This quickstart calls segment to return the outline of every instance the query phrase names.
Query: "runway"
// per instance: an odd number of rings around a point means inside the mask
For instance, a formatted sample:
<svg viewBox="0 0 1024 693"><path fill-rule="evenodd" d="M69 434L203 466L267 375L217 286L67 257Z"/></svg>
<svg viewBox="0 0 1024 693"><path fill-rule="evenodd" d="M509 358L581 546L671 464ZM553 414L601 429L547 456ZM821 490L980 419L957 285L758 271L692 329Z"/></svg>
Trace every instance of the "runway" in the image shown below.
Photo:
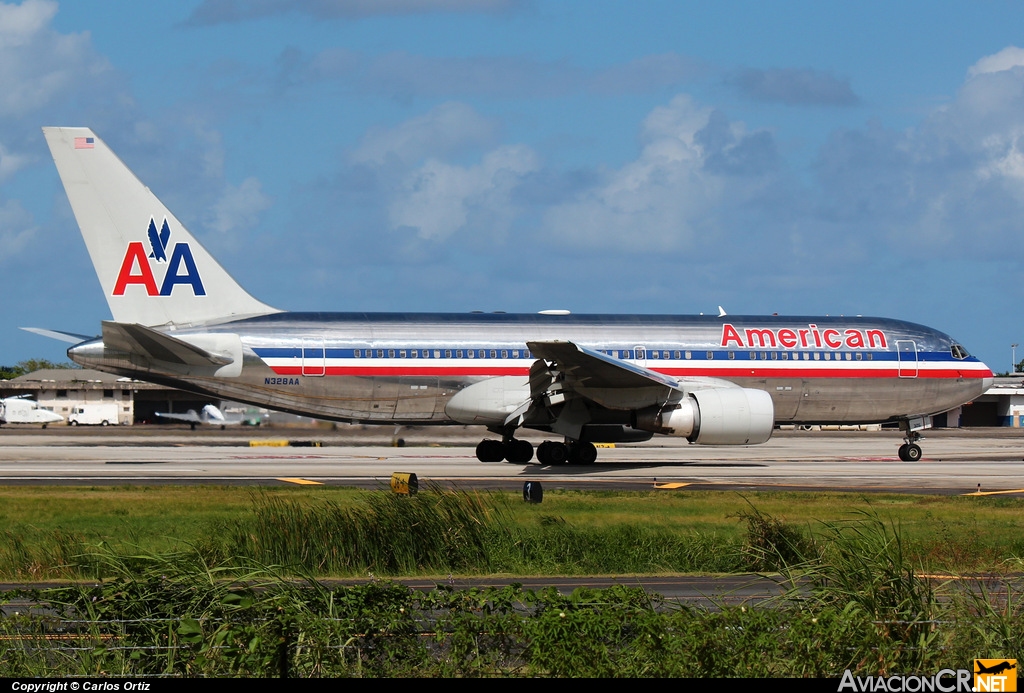
<svg viewBox="0 0 1024 693"><path fill-rule="evenodd" d="M393 472L414 472L422 483L455 484L465 488L521 488L525 481L543 481L545 488L776 490L830 490L940 494L965 494L980 491L985 494L1024 495L1024 432L1013 429L936 430L924 442L925 458L915 463L900 462L895 453L901 439L897 432L778 432L766 445L746 447L705 447L670 438L601 450L597 463L589 466L481 463L475 459L472 443L480 434L470 429L464 436L425 428L408 434L409 447L384 446L390 431L382 431L367 439L332 432L300 431L259 431L260 440L284 438L321 442L322 447L249 447L252 431L216 431L100 429L70 431L62 428L48 430L4 428L0 433L0 484L65 485L127 484L246 484L253 485L320 484L372 487L386 484Z"/></svg>

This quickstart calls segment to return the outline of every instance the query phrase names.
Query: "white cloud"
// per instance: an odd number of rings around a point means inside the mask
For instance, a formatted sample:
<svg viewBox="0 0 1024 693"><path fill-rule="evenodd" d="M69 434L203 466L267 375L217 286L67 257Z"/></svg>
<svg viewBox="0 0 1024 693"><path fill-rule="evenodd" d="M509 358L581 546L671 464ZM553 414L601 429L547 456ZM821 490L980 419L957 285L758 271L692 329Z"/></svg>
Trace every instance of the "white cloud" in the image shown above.
<svg viewBox="0 0 1024 693"><path fill-rule="evenodd" d="M392 158L403 164L412 165L429 156L439 157L460 151L468 147L483 145L492 140L498 128L496 121L483 117L468 105L454 102L448 102L435 107L425 114L410 119L393 128L375 127L365 134L351 158L354 162L382 165Z"/></svg>
<svg viewBox="0 0 1024 693"><path fill-rule="evenodd" d="M630 251L672 250L690 247L701 226L711 223L723 204L739 205L759 186L747 180L737 186L732 179L734 174L764 172L763 164L752 169L747 153L751 144L764 139L769 153L775 150L768 133L747 134L741 125L729 123L721 113L697 104L688 95L678 95L666 106L655 108L644 121L641 134L643 147L638 158L616 170L607 172L602 183L580 193L575 199L552 207L545 215L545 226L561 241L583 247L596 246L615 247Z"/></svg>
<svg viewBox="0 0 1024 693"><path fill-rule="evenodd" d="M898 251L911 242L919 253L985 256L1018 241L1024 212L1024 69L1019 69L1024 53L1013 46L977 62L953 100L929 114L918 126L897 133L876 123L862 129L836 131L820 152L818 165L822 216L861 229L862 243L882 241Z"/></svg>
<svg viewBox="0 0 1024 693"><path fill-rule="evenodd" d="M78 92L91 81L99 77L110 69L108 63L93 52L88 34L60 34L50 28L50 24L58 9L57 3L49 0L27 0L20 5L0 4L0 116L22 116L47 104L57 98Z"/></svg>
<svg viewBox="0 0 1024 693"><path fill-rule="evenodd" d="M24 250L36 234L38 229L29 213L15 200L9 200L0 207L0 263L10 260Z"/></svg>
<svg viewBox="0 0 1024 693"><path fill-rule="evenodd" d="M16 172L32 161L33 157L26 155L21 155L13 154L2 144L0 144L0 183L11 177Z"/></svg>
<svg viewBox="0 0 1024 693"><path fill-rule="evenodd" d="M212 209L212 217L209 223L210 228L221 233L227 233L239 229L247 229L256 225L259 213L271 207L272 201L263 191L259 180L254 177L248 177L238 186L226 185L224 191Z"/></svg>
<svg viewBox="0 0 1024 693"><path fill-rule="evenodd" d="M1012 69L1013 67L1024 66L1024 50L1015 46L1009 46L995 54L982 58L969 68L968 73L968 77L975 77L982 74L998 72Z"/></svg>
<svg viewBox="0 0 1024 693"><path fill-rule="evenodd" d="M512 196L524 176L539 169L538 157L530 148L522 145L502 146L486 155L478 165L465 167L448 164L435 159L429 160L406 177L398 196L389 206L389 217L394 228L414 228L422 239L443 240L468 227L492 235L501 235L515 219L517 209Z"/></svg>

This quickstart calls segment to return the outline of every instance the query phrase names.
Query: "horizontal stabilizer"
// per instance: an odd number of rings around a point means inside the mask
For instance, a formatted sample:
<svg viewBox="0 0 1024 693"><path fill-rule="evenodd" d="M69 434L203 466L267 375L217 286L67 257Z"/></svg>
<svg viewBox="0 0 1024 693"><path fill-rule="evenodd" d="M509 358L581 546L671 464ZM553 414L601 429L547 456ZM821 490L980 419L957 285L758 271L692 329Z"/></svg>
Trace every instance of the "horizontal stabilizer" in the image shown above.
<svg viewBox="0 0 1024 693"><path fill-rule="evenodd" d="M189 366L222 366L232 363L235 359L210 352L187 342L142 325L103 321L102 325L104 345L109 348L144 356L153 361Z"/></svg>
<svg viewBox="0 0 1024 693"><path fill-rule="evenodd" d="M69 343L76 344L97 338L94 336L84 335L73 333L42 328L26 327L21 327L22 330L45 337Z"/></svg>

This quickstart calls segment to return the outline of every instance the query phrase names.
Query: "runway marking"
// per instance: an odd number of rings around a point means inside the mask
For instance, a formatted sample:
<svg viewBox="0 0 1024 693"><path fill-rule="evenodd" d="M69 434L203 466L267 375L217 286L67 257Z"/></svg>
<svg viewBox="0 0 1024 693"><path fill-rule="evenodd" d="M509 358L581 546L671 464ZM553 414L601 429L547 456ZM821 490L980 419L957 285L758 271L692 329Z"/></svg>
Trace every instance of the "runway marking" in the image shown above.
<svg viewBox="0 0 1024 693"><path fill-rule="evenodd" d="M660 490L668 490L682 488L690 485L689 483L675 482L670 483L664 483L660 484L656 483L654 484L654 488Z"/></svg>
<svg viewBox="0 0 1024 693"><path fill-rule="evenodd" d="M141 461L117 461L109 460L104 462L104 464L111 465L135 465L158 464L165 464L166 462L161 460Z"/></svg>
<svg viewBox="0 0 1024 693"><path fill-rule="evenodd" d="M1015 494L1024 493L1024 489L1016 489L1012 490L1006 490L982 492L978 491L967 493L961 495L968 496L985 496L994 495Z"/></svg>
<svg viewBox="0 0 1024 693"><path fill-rule="evenodd" d="M279 481L301 485L322 485L324 483L301 478L275 478Z"/></svg>

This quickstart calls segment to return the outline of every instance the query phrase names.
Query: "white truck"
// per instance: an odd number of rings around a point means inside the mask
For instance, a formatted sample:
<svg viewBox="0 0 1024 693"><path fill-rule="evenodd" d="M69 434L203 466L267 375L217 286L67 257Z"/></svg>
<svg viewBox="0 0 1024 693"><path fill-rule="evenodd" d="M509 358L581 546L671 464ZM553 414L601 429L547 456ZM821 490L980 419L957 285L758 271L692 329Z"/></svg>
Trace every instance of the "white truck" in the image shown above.
<svg viewBox="0 0 1024 693"><path fill-rule="evenodd" d="M72 426L83 425L115 425L119 423L117 403L87 403L74 406L68 416L68 424Z"/></svg>

